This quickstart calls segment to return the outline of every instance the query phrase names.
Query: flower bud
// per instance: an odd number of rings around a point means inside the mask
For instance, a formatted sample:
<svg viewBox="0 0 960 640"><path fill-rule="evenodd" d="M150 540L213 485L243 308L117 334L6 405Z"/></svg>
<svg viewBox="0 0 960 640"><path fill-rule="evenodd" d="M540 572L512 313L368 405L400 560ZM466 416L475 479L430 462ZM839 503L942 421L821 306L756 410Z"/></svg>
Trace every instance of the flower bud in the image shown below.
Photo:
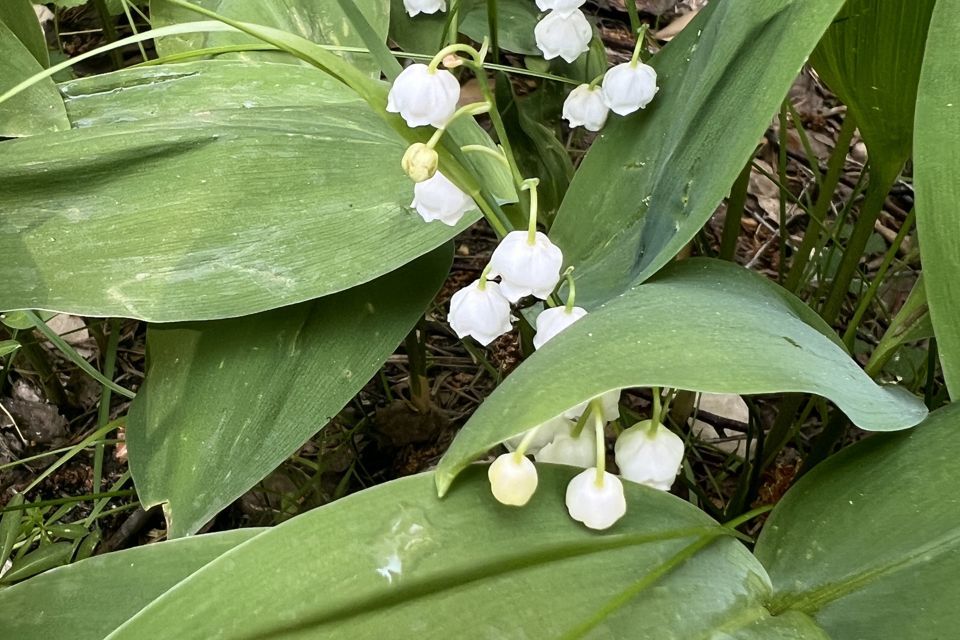
<svg viewBox="0 0 960 640"><path fill-rule="evenodd" d="M419 183L425 181L434 176L437 170L439 159L438 153L433 149L423 143L417 142L408 147L401 160L401 165L406 174L415 182Z"/></svg>
<svg viewBox="0 0 960 640"><path fill-rule="evenodd" d="M535 492L538 482L537 472L535 466L528 458L511 453L500 455L488 468L488 477L494 497L503 504L514 506L522 506L526 504Z"/></svg>
<svg viewBox="0 0 960 640"><path fill-rule="evenodd" d="M540 349L543 345L572 324L587 314L586 310L579 307L574 307L569 310L564 306L544 310L536 317L536 334L533 339L533 344L536 349Z"/></svg>
<svg viewBox="0 0 960 640"><path fill-rule="evenodd" d="M619 401L621 393L621 389L614 389L594 398L593 400L599 400L601 407L601 419L605 422L610 422L620 417L619 406ZM569 419L577 421L588 407L591 401L587 401L576 406L566 411L563 415Z"/></svg>
<svg viewBox="0 0 960 640"><path fill-rule="evenodd" d="M543 423L535 428L536 432L527 446L526 453L535 454L542 448L553 441L556 437L562 434L570 434L575 424L574 422L561 415ZM515 450L520 444L523 439L530 430L529 430L505 441L504 446L511 451Z"/></svg>
<svg viewBox="0 0 960 640"><path fill-rule="evenodd" d="M680 470L684 453L684 444L682 439L661 424L647 420L637 424L621 433L615 444L615 459L622 477L631 481L668 492Z"/></svg>
<svg viewBox="0 0 960 640"><path fill-rule="evenodd" d="M574 10L568 14L555 11L550 13L535 26L535 38L537 46L543 54L544 58L548 60L558 57L563 58L566 62L571 63L589 49L589 44L592 38L592 28L581 10Z"/></svg>
<svg viewBox="0 0 960 640"><path fill-rule="evenodd" d="M545 234L536 231L534 244L528 243L528 231L514 231L507 234L494 251L490 259L491 277L501 276L501 290L510 302L516 302L521 298L531 294L541 299L548 298L559 281L563 258L561 250L549 240Z"/></svg>
<svg viewBox="0 0 960 640"><path fill-rule="evenodd" d="M456 78L449 71L443 70L430 71L427 65L418 63L409 66L402 71L394 81L388 95L387 111L400 114L409 127L431 125L438 128L444 126L456 110L460 94L460 86Z"/></svg>
<svg viewBox="0 0 960 640"><path fill-rule="evenodd" d="M568 484L565 501L570 516L591 529L600 530L609 528L627 512L623 486L618 477L604 471L601 480L598 484L597 477L598 470L592 466L574 477Z"/></svg>
<svg viewBox="0 0 960 640"><path fill-rule="evenodd" d="M485 346L501 335L510 331L512 327L510 320L510 304L500 291L500 286L495 282L477 280L453 294L450 303L450 310L447 318L451 327L460 339L469 335Z"/></svg>
<svg viewBox="0 0 960 640"><path fill-rule="evenodd" d="M414 198L411 204L426 222L438 220L449 226L453 226L458 223L465 213L477 207L472 199L444 176L441 172L437 171L430 179L414 184Z"/></svg>
<svg viewBox="0 0 960 640"><path fill-rule="evenodd" d="M537 7L542 11L554 11L563 15L567 15L579 9L584 4L586 0L536 0Z"/></svg>
<svg viewBox="0 0 960 640"><path fill-rule="evenodd" d="M605 103L611 110L620 115L627 115L645 107L653 98L658 90L657 83L657 74L653 67L642 63L635 63L627 62L615 66L607 71L602 82L602 92Z"/></svg>
<svg viewBox="0 0 960 640"><path fill-rule="evenodd" d="M595 132L601 130L607 119L609 110L603 98L602 90L598 87L591 88L589 84L581 84L570 93L564 102L562 112L562 118L568 121L570 127L582 126L588 130Z"/></svg>
<svg viewBox="0 0 960 640"><path fill-rule="evenodd" d="M445 11L446 5L445 0L403 0L404 6L409 16L413 17L421 13L428 14L432 14L438 11Z"/></svg>
<svg viewBox="0 0 960 640"><path fill-rule="evenodd" d="M578 437L573 437L572 430L556 435L553 441L542 447L534 456L537 462L541 462L561 464L583 468L593 467L596 462L596 446L593 428L584 427Z"/></svg>

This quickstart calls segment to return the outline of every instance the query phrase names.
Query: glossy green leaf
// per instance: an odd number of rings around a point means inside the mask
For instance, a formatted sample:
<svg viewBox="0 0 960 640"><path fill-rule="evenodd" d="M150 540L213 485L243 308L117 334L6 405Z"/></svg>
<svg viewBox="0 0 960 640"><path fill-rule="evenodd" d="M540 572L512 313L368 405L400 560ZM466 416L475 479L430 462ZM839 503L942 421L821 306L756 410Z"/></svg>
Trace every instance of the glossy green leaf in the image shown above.
<svg viewBox="0 0 960 640"><path fill-rule="evenodd" d="M575 470L541 464L539 492L524 509L499 506L488 492L485 467L473 468L460 488L443 501L435 499L432 475L426 474L387 483L292 519L222 556L158 599L110 636L111 640L144 637L159 628L170 638L376 638L527 637L542 638L579 637L652 639L705 637L822 639L826 637L806 617L795 615L772 621L761 603L770 595L763 569L736 539L715 536L723 531L699 510L668 494L631 484L627 488L629 512L614 528L598 535L570 521L563 504L564 486ZM671 570L671 559L698 542L703 549Z"/></svg>
<svg viewBox="0 0 960 640"><path fill-rule="evenodd" d="M213 322L152 326L148 331L148 367L144 386L140 390L128 416L127 441L132 474L143 505L164 504L171 538L194 533L219 511L259 481L332 419L371 377L415 323L433 297L449 270L450 252L446 246L405 267L364 286L313 301L248 317Z"/></svg>
<svg viewBox="0 0 960 640"><path fill-rule="evenodd" d="M534 3L528 0L497 0L497 23L498 43L502 50L523 54L542 55L535 43L534 29L538 21L539 11ZM487 2L481 1L473 3L472 7L465 8L459 26L460 32L475 41L480 42L489 36L489 28Z"/></svg>
<svg viewBox="0 0 960 640"><path fill-rule="evenodd" d="M625 290L631 282L646 279L669 261L695 235L714 212L755 147L803 63L844 0L754 0L750 2L712 2L653 60L659 76L660 92L646 109L625 117L612 116L583 161L569 189L550 235L564 252L567 263L576 266L578 301L591 308Z"/></svg>
<svg viewBox="0 0 960 640"><path fill-rule="evenodd" d="M390 23L389 35L391 40L398 44L403 51L427 54L435 53L445 44L444 39L448 14L439 12L432 14L419 14L415 17L411 17L407 14L403 0L391 0ZM465 5L468 0L461 0L461 5Z"/></svg>
<svg viewBox="0 0 960 640"><path fill-rule="evenodd" d="M750 394L782 392L814 393L833 400L860 428L881 431L904 429L919 423L927 414L924 404L901 388L877 386L846 353L830 329L813 311L784 289L733 263L708 259L692 259L673 264L648 283L632 287L621 296L584 317L531 356L485 400L453 442L437 470L438 487L443 494L458 473L494 445L531 428L596 395L615 388L658 386L718 393Z"/></svg>
<svg viewBox="0 0 960 640"><path fill-rule="evenodd" d="M0 22L4 23L30 52L42 67L49 67L49 55L43 29L39 23L37 17L30 0L4 0L0 5Z"/></svg>
<svg viewBox="0 0 960 640"><path fill-rule="evenodd" d="M263 529L241 529L148 545L95 557L54 570L0 592L0 637L21 640L48 640L52 638L70 638L74 640L100 640L151 601L171 588L181 580L228 550L260 533ZM154 632L153 637L170 637Z"/></svg>
<svg viewBox="0 0 960 640"><path fill-rule="evenodd" d="M204 61L123 71L64 85L76 130L0 144L0 179L5 195L4 225L0 229L0 280L0 309L39 308L96 316L125 316L157 321L212 319L252 313L330 294L373 279L438 246L477 219L479 214L468 214L457 228L424 223L410 207L413 186L398 165L406 144L350 90L315 69L289 65Z"/></svg>
<svg viewBox="0 0 960 640"><path fill-rule="evenodd" d="M755 552L768 569L778 594L770 603L775 611L790 609L813 615L832 638L901 638L913 640L937 640L955 637L960 621L960 609L955 605L960 597L960 499L956 491L956 479L960 471L960 405L954 404L933 413L922 425L907 433L874 436L844 451L815 468L796 485L779 504L764 527Z"/></svg>
<svg viewBox="0 0 960 640"><path fill-rule="evenodd" d="M872 0L848 0L809 59L820 77L845 104L853 117L870 152L871 164L890 167L887 173L896 173L910 154L915 102L928 25L936 0L912 0L908 2L896 2Z"/></svg>
<svg viewBox="0 0 960 640"><path fill-rule="evenodd" d="M238 20L282 29L317 43L353 47L363 47L362 41L335 1L297 0L196 0L196 4ZM196 33L169 37L160 39L157 44L158 54L165 55L210 47L260 42L249 35L237 33ZM195 20L197 14L160 0L151 0L151 16L155 27ZM385 40L389 23L390 0L355 0L370 24ZM267 60L275 62L294 62L289 55L270 52L245 52L229 55L248 60ZM344 53L344 57L352 64L378 77L376 66L368 54Z"/></svg>
<svg viewBox="0 0 960 640"><path fill-rule="evenodd" d="M957 80L960 76L960 5L954 2L938 2L931 23L916 106L914 172L918 232L931 317L938 341L939 352L945 380L953 399L960 399L960 325L957 320L960 309L960 219L957 208L960 198L960 86Z"/></svg>
<svg viewBox="0 0 960 640"><path fill-rule="evenodd" d="M20 344L16 341L12 340L0 340L0 357L5 356L20 348Z"/></svg>
<svg viewBox="0 0 960 640"><path fill-rule="evenodd" d="M70 125L63 102L52 79L47 79L34 85L27 90L13 98L0 104L0 137L21 137L68 129ZM0 75L0 95L23 80L43 70L43 68L28 48L18 39L13 30L0 19L0 60L3 66Z"/></svg>

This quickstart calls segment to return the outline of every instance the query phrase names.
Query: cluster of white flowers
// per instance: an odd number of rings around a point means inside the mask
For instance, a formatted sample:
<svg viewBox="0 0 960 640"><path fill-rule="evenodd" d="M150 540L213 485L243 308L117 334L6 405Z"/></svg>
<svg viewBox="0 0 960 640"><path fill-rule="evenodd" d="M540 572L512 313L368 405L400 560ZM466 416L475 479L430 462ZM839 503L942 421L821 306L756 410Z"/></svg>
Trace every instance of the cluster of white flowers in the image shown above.
<svg viewBox="0 0 960 640"><path fill-rule="evenodd" d="M605 124L610 111L622 116L628 115L647 106L658 92L656 71L650 66L640 62L635 55L631 61L616 65L608 70L602 77L602 83L598 87L597 80L577 86L567 97L563 105L562 116L573 127L582 126L590 131L599 131Z"/></svg>
<svg viewBox="0 0 960 640"><path fill-rule="evenodd" d="M492 492L497 500L505 504L521 506L527 503L538 487L536 466L524 456L531 454L537 462L557 463L585 469L569 482L564 499L570 516L591 529L608 529L626 513L626 502L621 478L668 492L680 470L684 454L683 440L656 420L643 421L623 431L617 438L614 449L620 477L605 471L606 448L604 430L605 424L619 418L619 389L615 389L503 443L510 452L497 458L488 471ZM591 429L579 418L588 408L595 427Z"/></svg>

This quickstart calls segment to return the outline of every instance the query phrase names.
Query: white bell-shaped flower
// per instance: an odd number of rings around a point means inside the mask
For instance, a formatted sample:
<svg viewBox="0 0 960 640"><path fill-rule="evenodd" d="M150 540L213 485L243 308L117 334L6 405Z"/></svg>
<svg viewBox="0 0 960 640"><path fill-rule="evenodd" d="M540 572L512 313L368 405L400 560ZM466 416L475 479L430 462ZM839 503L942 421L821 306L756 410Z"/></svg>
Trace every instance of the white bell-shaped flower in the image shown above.
<svg viewBox="0 0 960 640"><path fill-rule="evenodd" d="M592 38L592 28L581 10L574 10L567 14L556 11L550 13L536 25L534 34L537 46L547 60L560 57L569 63L573 62L583 53L589 49L589 44Z"/></svg>
<svg viewBox="0 0 960 640"><path fill-rule="evenodd" d="M657 74L653 67L642 63L627 62L615 66L608 70L604 76L602 83L602 92L604 100L609 109L622 116L627 115L645 107L654 97L658 91L657 82Z"/></svg>
<svg viewBox="0 0 960 640"><path fill-rule="evenodd" d="M444 126L456 110L460 94L460 85L453 74L445 70L430 71L427 65L418 63L409 66L402 71L395 80L388 94L387 111L400 114L409 127L430 125L438 128Z"/></svg>
<svg viewBox="0 0 960 640"><path fill-rule="evenodd" d="M533 340L533 344L536 349L540 349L543 345L572 324L586 315L587 311L579 307L574 307L568 310L565 306L544 309L536 318L536 334Z"/></svg>
<svg viewBox="0 0 960 640"><path fill-rule="evenodd" d="M501 291L512 302L531 294L541 299L548 298L559 281L563 258L561 250L549 240L545 234L536 231L534 244L528 243L528 231L512 231L506 235L494 251L490 259L491 277L501 276Z"/></svg>
<svg viewBox="0 0 960 640"><path fill-rule="evenodd" d="M461 219L465 213L477 207L471 197L461 190L441 173L437 171L433 176L425 180L414 184L414 198L411 204L423 219L428 222L437 220L449 226L455 226Z"/></svg>
<svg viewBox="0 0 960 640"><path fill-rule="evenodd" d="M485 346L501 335L510 331L512 327L510 319L510 304L500 291L500 287L496 282L477 280L456 292L451 299L447 321L460 339L470 335L481 344Z"/></svg>
<svg viewBox="0 0 960 640"><path fill-rule="evenodd" d="M598 483L598 470L592 466L573 478L568 485L565 500L568 511L571 517L589 528L597 530L607 529L617 522L626 512L626 504L622 482L615 476L605 471Z"/></svg>
<svg viewBox="0 0 960 640"><path fill-rule="evenodd" d="M621 476L631 481L668 492L680 470L684 453L684 444L681 438L661 424L647 420L637 424L621 433L615 444L615 458Z"/></svg>
<svg viewBox="0 0 960 640"><path fill-rule="evenodd" d="M404 6L409 16L413 17L421 13L428 14L432 14L437 12L446 10L446 4L445 0L403 0Z"/></svg>
<svg viewBox="0 0 960 640"><path fill-rule="evenodd" d="M560 415L536 427L536 431L532 438L528 443L526 453L535 454L545 446L552 442L558 436L562 434L570 434L575 424L574 422L561 415ZM505 441L504 445L508 450L513 451L519 446L525 436L532 430L529 430Z"/></svg>
<svg viewBox="0 0 960 640"><path fill-rule="evenodd" d="M525 505L534 494L538 484L538 478L535 466L528 458L511 453L500 455L488 468L488 477L494 497L504 505L521 506Z"/></svg>
<svg viewBox="0 0 960 640"><path fill-rule="evenodd" d="M587 0L536 0L537 7L542 11L553 11L565 15L569 14L579 9Z"/></svg>
<svg viewBox="0 0 960 640"><path fill-rule="evenodd" d="M609 113L609 109L605 101L600 86L591 88L589 84L582 84L571 91L564 102L562 112L562 118L568 121L570 127L582 126L589 131L600 131L606 122Z"/></svg>
<svg viewBox="0 0 960 640"><path fill-rule="evenodd" d="M592 429L584 427L578 437L573 436L572 430L556 435L553 441L542 447L534 456L537 462L541 462L561 464L583 468L588 468L594 466L596 461L596 451L594 433Z"/></svg>
<svg viewBox="0 0 960 640"><path fill-rule="evenodd" d="M614 389L594 398L599 400L601 407L601 419L605 422L610 422L620 417L619 406L619 402L621 393L620 389ZM587 401L576 406L566 411L563 415L570 420L578 420L586 410L591 401Z"/></svg>

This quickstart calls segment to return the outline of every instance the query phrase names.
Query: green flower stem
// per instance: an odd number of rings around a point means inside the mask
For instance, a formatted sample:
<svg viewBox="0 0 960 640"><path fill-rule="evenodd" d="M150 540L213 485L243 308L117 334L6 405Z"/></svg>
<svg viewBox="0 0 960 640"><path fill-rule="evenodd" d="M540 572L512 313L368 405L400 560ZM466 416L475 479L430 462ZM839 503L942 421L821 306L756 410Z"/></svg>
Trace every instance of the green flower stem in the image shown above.
<svg viewBox="0 0 960 640"><path fill-rule="evenodd" d="M566 278L568 286L568 296L565 307L566 313L571 313L575 305L575 299L576 295L575 282L572 275L574 268L571 264L564 273L564 277Z"/></svg>
<svg viewBox="0 0 960 640"><path fill-rule="evenodd" d="M493 60L495 61L499 59L498 24L498 4L497 0L486 0L487 12L488 30L490 41L490 49Z"/></svg>
<svg viewBox="0 0 960 640"><path fill-rule="evenodd" d="M478 288L480 291L484 291L486 286L488 275L491 269L491 264L488 263L481 273L479 280Z"/></svg>
<svg viewBox="0 0 960 640"><path fill-rule="evenodd" d="M572 431L572 438L576 439L580 437L582 431L593 413L593 405L591 402L578 419Z"/></svg>
<svg viewBox="0 0 960 640"><path fill-rule="evenodd" d="M521 190L529 190L530 196L528 230L528 236L527 240L529 245L534 245L536 241L537 223L538 204L537 187L539 183L539 179L535 178L525 179L521 184Z"/></svg>
<svg viewBox="0 0 960 640"><path fill-rule="evenodd" d="M598 84L600 84L605 76L606 72L600 74L590 81L588 87L591 91L595 89Z"/></svg>
<svg viewBox="0 0 960 640"><path fill-rule="evenodd" d="M509 164L501 149L498 151L483 145L466 145L459 148L466 153L480 153L488 156L496 160L509 170L510 168Z"/></svg>
<svg viewBox="0 0 960 640"><path fill-rule="evenodd" d="M625 3L628 14L631 27L631 32L634 34L639 34L642 27L640 22L638 9L636 3L637 0L625 0Z"/></svg>
<svg viewBox="0 0 960 640"><path fill-rule="evenodd" d="M438 67L446 56L457 53L468 53L476 65L482 65L482 60L478 51L470 45L455 43L443 48L433 56L428 65L428 72L435 73Z"/></svg>
<svg viewBox="0 0 960 640"><path fill-rule="evenodd" d="M434 149L449 126L458 119L467 116L473 117L490 111L491 105L489 102L478 102L465 105L456 110L447 122L443 126L438 127L426 144L427 148Z"/></svg>
<svg viewBox="0 0 960 640"><path fill-rule="evenodd" d="M525 434L519 445L514 452L515 460L519 463L525 455L528 448L534 437L535 437L539 427L534 427Z"/></svg>
<svg viewBox="0 0 960 640"><path fill-rule="evenodd" d="M640 59L641 52L645 41L645 36L648 26L644 23L636 32L636 38L637 38L634 50L630 62L631 67L636 67ZM627 0L627 4L630 5L633 0Z"/></svg>
<svg viewBox="0 0 960 640"><path fill-rule="evenodd" d="M602 407L598 399L594 399L590 403L594 419L594 423L596 442L596 485L601 488L604 483L606 452L604 432L604 426L602 414Z"/></svg>
<svg viewBox="0 0 960 640"><path fill-rule="evenodd" d="M651 419L655 424L659 423L662 414L661 397L661 389L658 387L651 387L652 399L653 406L652 411Z"/></svg>
<svg viewBox="0 0 960 640"><path fill-rule="evenodd" d="M471 68L475 74L484 99L491 104L489 115L500 144L510 167L516 187L521 187L523 178L511 146L506 128L498 109L495 96L489 86L487 74L482 64L478 61L473 63L465 62L465 64Z"/></svg>

